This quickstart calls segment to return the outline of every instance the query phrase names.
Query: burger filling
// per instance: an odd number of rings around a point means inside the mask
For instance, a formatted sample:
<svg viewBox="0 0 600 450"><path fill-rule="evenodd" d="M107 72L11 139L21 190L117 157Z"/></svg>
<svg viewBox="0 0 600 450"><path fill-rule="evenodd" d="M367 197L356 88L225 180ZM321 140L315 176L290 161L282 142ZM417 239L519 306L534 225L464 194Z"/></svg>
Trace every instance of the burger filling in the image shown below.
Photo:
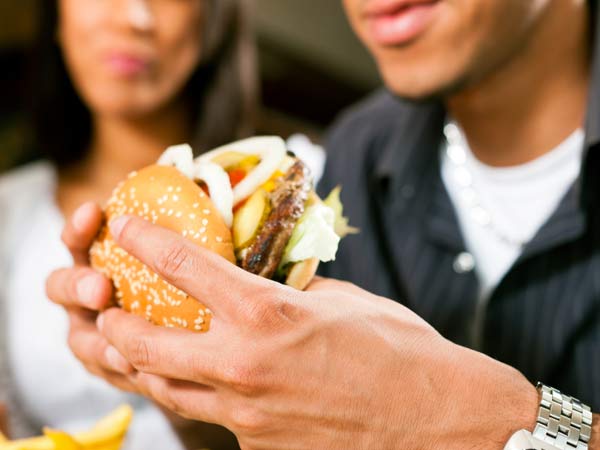
<svg viewBox="0 0 600 450"><path fill-rule="evenodd" d="M297 224L305 211L305 207L311 188L309 171L302 161L297 160L279 182L276 187L268 196L270 211L262 224L258 229L258 233L249 246L238 252L239 263L242 268L252 273L268 278L272 278L279 267L285 250Z"/></svg>
<svg viewBox="0 0 600 450"><path fill-rule="evenodd" d="M311 198L312 182L309 170L302 161L285 152L285 143L278 137L259 137L237 142L204 154L194 160L190 146L180 146L167 150L158 164L173 165L196 181L210 196L231 230L238 264L245 270L264 277L284 280L290 267L295 263L315 257L324 262L334 260L341 236L356 232L342 215L342 208L338 188L323 203L314 194Z"/></svg>

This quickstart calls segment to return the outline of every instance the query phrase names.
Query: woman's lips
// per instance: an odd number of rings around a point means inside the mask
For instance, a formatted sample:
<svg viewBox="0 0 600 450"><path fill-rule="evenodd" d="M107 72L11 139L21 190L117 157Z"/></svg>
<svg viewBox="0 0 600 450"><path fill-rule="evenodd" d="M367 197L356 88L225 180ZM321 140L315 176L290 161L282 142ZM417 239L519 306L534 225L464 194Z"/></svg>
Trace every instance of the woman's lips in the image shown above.
<svg viewBox="0 0 600 450"><path fill-rule="evenodd" d="M115 75L123 77L135 77L144 74L150 67L150 61L146 58L134 55L122 53L111 53L106 57L106 61L109 71Z"/></svg>
<svg viewBox="0 0 600 450"><path fill-rule="evenodd" d="M422 34L430 23L441 0L398 0L394 1L384 0L377 2L377 0L371 4L367 12L368 29L371 37L377 44L387 46L405 44L413 40Z"/></svg>

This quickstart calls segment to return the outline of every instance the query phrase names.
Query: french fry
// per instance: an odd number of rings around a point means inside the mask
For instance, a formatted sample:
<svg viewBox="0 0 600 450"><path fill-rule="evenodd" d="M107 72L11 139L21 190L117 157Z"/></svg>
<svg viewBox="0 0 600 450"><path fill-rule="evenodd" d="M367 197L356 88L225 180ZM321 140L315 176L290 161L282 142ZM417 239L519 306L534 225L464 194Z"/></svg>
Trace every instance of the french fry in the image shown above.
<svg viewBox="0 0 600 450"><path fill-rule="evenodd" d="M119 450L125 438L126 433L133 416L133 411L130 406L126 405L120 407L104 418L99 421L91 430L71 435L64 432L47 428L44 429L44 436L16 441L0 440L0 450Z"/></svg>
<svg viewBox="0 0 600 450"><path fill-rule="evenodd" d="M83 450L83 446L78 443L68 434L64 432L47 428L44 428L44 435L49 438L52 443L56 449L67 450Z"/></svg>

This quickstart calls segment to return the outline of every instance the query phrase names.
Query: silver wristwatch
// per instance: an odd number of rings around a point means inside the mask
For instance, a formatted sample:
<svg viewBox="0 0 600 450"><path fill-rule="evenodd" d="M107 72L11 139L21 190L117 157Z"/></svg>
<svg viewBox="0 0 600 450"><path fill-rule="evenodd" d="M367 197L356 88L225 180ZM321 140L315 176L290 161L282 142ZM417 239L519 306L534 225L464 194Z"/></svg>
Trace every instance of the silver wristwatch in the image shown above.
<svg viewBox="0 0 600 450"><path fill-rule="evenodd" d="M537 421L533 433L523 430L516 433L506 445L505 450L588 450L588 444L591 436L592 418L592 413L589 407L578 400L563 394L557 390L539 383L537 388L541 398Z"/></svg>

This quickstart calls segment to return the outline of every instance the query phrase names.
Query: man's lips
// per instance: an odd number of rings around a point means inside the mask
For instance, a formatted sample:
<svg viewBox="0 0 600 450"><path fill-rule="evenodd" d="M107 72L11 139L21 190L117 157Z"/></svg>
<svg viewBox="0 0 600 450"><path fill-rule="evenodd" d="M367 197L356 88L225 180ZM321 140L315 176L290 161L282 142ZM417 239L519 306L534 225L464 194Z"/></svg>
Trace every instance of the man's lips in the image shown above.
<svg viewBox="0 0 600 450"><path fill-rule="evenodd" d="M372 40L376 43L384 46L405 44L413 40L423 33L432 20L441 0L375 0L367 4L365 14L368 24L368 32Z"/></svg>

